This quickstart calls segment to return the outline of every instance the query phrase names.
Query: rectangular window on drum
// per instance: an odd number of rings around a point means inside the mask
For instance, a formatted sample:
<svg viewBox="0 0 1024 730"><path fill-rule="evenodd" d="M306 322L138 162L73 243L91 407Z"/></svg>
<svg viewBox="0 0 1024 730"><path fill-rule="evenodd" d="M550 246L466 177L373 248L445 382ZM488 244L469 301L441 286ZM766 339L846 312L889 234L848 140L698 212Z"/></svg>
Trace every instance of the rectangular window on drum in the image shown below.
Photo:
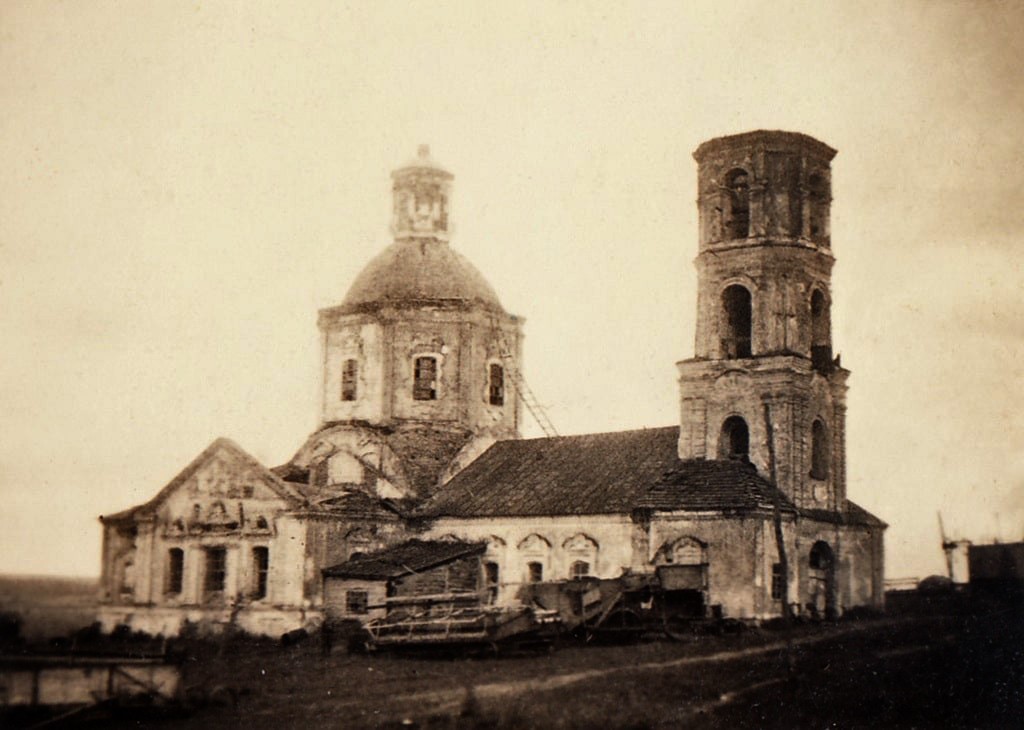
<svg viewBox="0 0 1024 730"><path fill-rule="evenodd" d="M504 404L504 375L503 366L496 364L489 365L489 401L490 405L500 406Z"/></svg>
<svg viewBox="0 0 1024 730"><path fill-rule="evenodd" d="M358 364L355 359L346 359L343 364L342 375L341 399L344 401L355 401L357 398Z"/></svg>
<svg viewBox="0 0 1024 730"><path fill-rule="evenodd" d="M437 362L436 357L424 356L415 358L414 367L413 399L418 400L437 400Z"/></svg>

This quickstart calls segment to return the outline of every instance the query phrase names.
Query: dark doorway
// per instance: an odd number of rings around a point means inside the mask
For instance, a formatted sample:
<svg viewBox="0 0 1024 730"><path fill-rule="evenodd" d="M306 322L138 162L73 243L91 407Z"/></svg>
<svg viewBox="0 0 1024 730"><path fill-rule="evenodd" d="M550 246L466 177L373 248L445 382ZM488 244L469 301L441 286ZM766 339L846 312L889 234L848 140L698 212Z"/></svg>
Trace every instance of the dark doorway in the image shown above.
<svg viewBox="0 0 1024 730"><path fill-rule="evenodd" d="M836 615L835 576L835 563L833 551L825 541L818 541L812 546L809 557L809 564L808 609L812 616L834 619Z"/></svg>

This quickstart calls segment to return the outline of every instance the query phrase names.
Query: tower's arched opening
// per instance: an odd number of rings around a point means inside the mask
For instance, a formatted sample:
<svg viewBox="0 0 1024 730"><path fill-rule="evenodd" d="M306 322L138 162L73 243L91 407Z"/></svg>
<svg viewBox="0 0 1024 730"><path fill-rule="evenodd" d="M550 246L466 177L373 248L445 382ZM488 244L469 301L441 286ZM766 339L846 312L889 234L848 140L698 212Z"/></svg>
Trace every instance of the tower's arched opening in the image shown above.
<svg viewBox="0 0 1024 730"><path fill-rule="evenodd" d="M719 458L745 462L749 461L749 430L746 422L741 416L731 416L723 422L721 434L719 441Z"/></svg>
<svg viewBox="0 0 1024 730"><path fill-rule="evenodd" d="M724 289L722 297L725 325L725 331L722 338L723 344L724 356L728 358L747 358L752 356L752 302L750 292L743 286L735 284Z"/></svg>
<svg viewBox="0 0 1024 730"><path fill-rule="evenodd" d="M824 480L829 477L830 457L830 452L826 427L821 419L815 419L812 424L811 465L810 476L815 479Z"/></svg>
<svg viewBox="0 0 1024 730"><path fill-rule="evenodd" d="M817 240L826 239L828 235L828 216L829 194L827 181L821 176L814 174L808 180L809 222L809 234L811 238Z"/></svg>
<svg viewBox="0 0 1024 730"><path fill-rule="evenodd" d="M746 238L749 234L749 184L748 175L745 170L738 168L729 172L725 179L728 196L728 215L726 223L726 229L728 233L728 238L733 239Z"/></svg>
<svg viewBox="0 0 1024 730"><path fill-rule="evenodd" d="M811 297L810 307L811 313L811 352L812 364L815 369L826 375L830 373L832 368L832 351L830 337L830 324L829 303L823 292L819 289L815 289Z"/></svg>

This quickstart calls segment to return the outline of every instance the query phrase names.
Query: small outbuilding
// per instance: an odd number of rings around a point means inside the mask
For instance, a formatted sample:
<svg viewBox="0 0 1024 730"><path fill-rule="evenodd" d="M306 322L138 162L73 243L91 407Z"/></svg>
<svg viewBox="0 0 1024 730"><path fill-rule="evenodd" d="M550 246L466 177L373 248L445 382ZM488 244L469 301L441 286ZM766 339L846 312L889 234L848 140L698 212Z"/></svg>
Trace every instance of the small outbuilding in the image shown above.
<svg viewBox="0 0 1024 730"><path fill-rule="evenodd" d="M403 598L418 599L433 596L439 597L460 594L476 596L480 592L483 579L482 557L487 549L486 543L455 540L437 540L429 541L413 539L385 549L363 555L357 555L344 563L323 569L325 613L326 620L356 619L364 622L387 615L389 605L401 604Z"/></svg>

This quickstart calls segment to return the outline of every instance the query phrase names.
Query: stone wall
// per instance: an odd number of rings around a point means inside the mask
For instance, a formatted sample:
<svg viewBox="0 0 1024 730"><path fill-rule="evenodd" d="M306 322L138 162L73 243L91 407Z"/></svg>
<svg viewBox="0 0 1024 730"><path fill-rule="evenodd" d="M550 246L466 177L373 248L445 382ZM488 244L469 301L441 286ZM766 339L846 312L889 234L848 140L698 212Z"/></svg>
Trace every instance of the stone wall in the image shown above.
<svg viewBox="0 0 1024 730"><path fill-rule="evenodd" d="M635 550L636 543L646 547L646 540L640 527L626 515L590 515L566 517L454 519L442 517L431 526L425 537L431 539L452 536L472 542L483 541L489 544L483 560L498 564L499 580L497 603L513 604L522 586L529 581L528 562L539 562L543 567L543 581L569 579L572 564L577 561L588 562L590 575L603 578L616 578L626 570L645 570L644 550Z"/></svg>

